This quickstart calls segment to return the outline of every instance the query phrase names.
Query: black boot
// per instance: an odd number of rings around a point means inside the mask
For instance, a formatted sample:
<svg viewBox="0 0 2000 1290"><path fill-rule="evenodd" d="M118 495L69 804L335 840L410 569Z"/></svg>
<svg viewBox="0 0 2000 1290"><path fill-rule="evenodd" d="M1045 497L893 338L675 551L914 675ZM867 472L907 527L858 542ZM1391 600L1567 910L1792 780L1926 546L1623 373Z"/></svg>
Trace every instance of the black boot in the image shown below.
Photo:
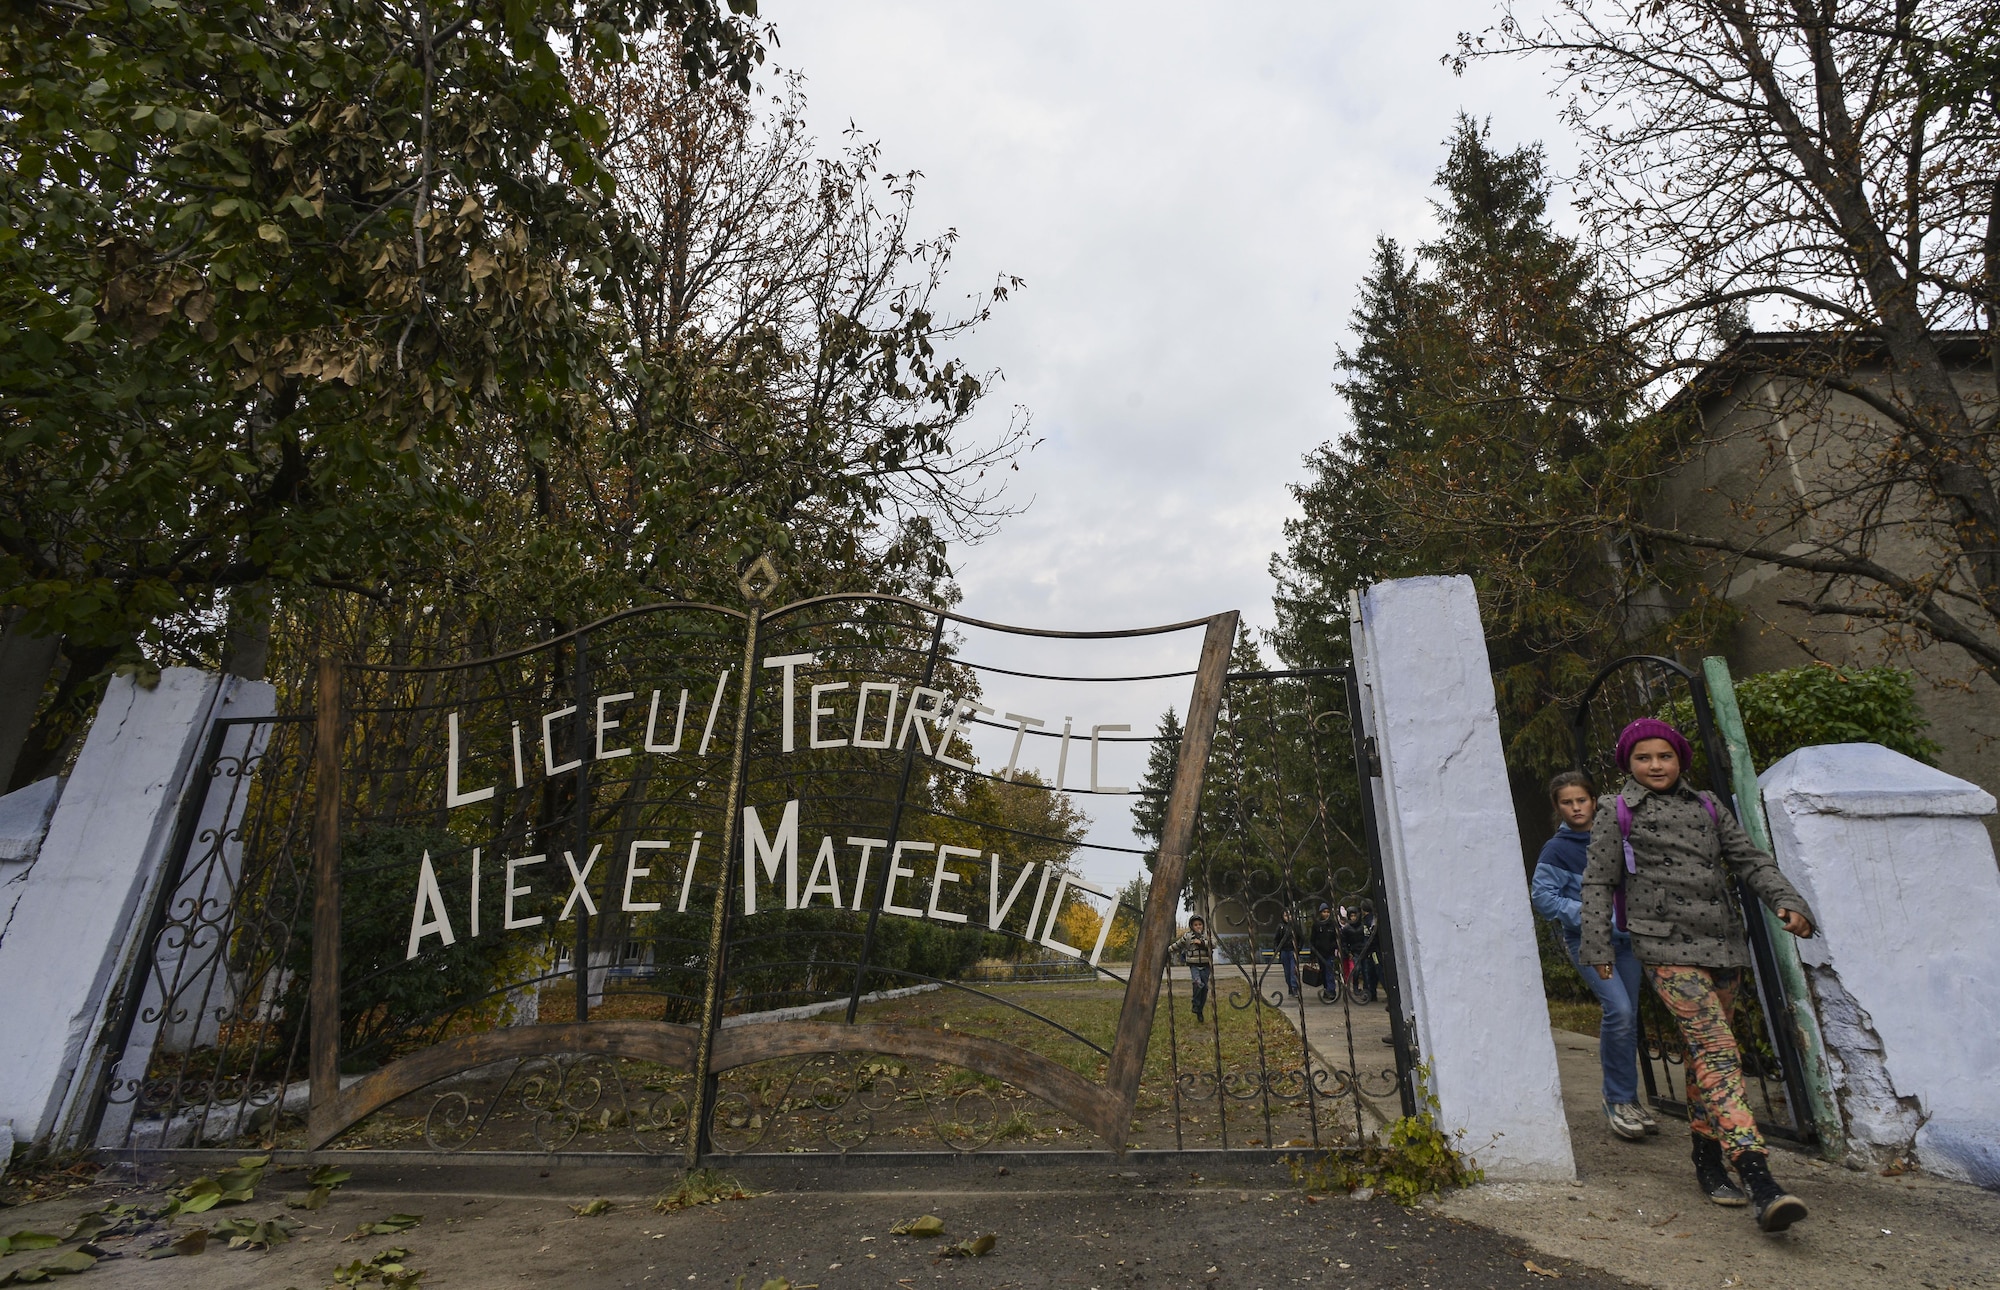
<svg viewBox="0 0 2000 1290"><path fill-rule="evenodd" d="M1749 1151L1736 1155L1733 1161L1737 1173L1749 1191L1760 1229L1768 1233L1783 1232L1793 1223L1807 1217L1807 1209L1802 1202L1785 1191L1770 1174L1766 1154L1760 1151Z"/></svg>
<svg viewBox="0 0 2000 1290"><path fill-rule="evenodd" d="M1693 1135L1693 1158L1698 1184L1706 1196L1715 1204L1730 1207L1740 1207L1749 1204L1749 1197L1731 1179L1725 1164L1720 1142L1714 1139Z"/></svg>

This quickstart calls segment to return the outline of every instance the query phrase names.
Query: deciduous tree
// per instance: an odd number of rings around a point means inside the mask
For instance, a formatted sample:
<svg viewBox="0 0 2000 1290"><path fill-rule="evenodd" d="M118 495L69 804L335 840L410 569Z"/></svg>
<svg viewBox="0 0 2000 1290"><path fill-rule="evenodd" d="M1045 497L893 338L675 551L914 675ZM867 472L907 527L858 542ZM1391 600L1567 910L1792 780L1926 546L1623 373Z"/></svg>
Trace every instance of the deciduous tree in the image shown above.
<svg viewBox="0 0 2000 1290"><path fill-rule="evenodd" d="M578 71L617 64L633 38L665 28L693 74L745 84L763 49L741 0L594 0L590 4L305 0L285 5L88 0L80 4L11 6L0 25L0 409L0 606L17 610L10 631L63 638L67 673L14 778L41 774L60 750L65 725L108 666L157 653L167 626L217 616L238 588L369 587L395 562L443 541L458 501L448 476L465 429L503 415L560 421L597 345L592 300L607 271L611 174L601 162L605 120L573 92Z"/></svg>
<svg viewBox="0 0 2000 1290"><path fill-rule="evenodd" d="M1744 565L1798 571L1811 581L1792 606L1839 624L1880 624L1893 639L1953 644L1989 676L2000 677L2000 484L1996 484L1992 378L1952 360L1949 330L1984 332L1987 372L2000 368L2000 145L1993 74L1997 9L1990 3L1922 5L1899 0L1673 0L1667 3L1577 0L1545 20L1508 15L1494 32L1462 38L1458 61L1496 54L1532 55L1553 65L1585 152L1581 209L1640 366L1634 388L1668 389L1715 354L1709 319L1753 311L1795 333L1797 343L1746 348L1732 355L1734 377L1768 377L1766 416L1743 433L1765 462L1759 480L1735 494L1731 531L1698 530L1647 509L1644 491L1606 492L1569 522L1574 532L1626 531ZM1790 426L1821 426L1829 469L1818 480L1789 474Z"/></svg>

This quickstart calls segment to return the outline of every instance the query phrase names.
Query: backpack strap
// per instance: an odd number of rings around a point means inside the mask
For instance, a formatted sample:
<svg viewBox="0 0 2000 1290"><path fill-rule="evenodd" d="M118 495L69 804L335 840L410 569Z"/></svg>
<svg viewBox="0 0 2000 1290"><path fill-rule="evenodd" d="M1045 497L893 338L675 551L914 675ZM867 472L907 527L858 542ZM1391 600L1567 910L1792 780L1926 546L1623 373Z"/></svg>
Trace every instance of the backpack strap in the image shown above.
<svg viewBox="0 0 2000 1290"><path fill-rule="evenodd" d="M1633 826L1633 815L1621 792L1615 795L1615 816L1619 832L1625 867L1614 892L1613 923L1618 931L1626 931L1625 904L1625 876L1637 872L1636 860L1630 839ZM1716 802L1706 791L1697 793L1698 798L1719 832L1719 812Z"/></svg>
<svg viewBox="0 0 2000 1290"><path fill-rule="evenodd" d="M1621 792L1614 796L1615 806L1614 812L1620 836L1625 868L1619 875L1613 898L1613 926L1616 931L1627 931L1626 912L1626 876L1630 873L1636 873L1636 862L1630 838L1633 825L1632 813Z"/></svg>

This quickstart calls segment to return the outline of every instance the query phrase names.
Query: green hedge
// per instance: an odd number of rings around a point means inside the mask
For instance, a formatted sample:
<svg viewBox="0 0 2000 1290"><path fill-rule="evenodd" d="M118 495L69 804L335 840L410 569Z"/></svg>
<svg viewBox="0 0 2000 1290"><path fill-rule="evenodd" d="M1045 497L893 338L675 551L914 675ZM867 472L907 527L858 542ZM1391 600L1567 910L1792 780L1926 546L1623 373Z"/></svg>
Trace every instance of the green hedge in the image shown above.
<svg viewBox="0 0 2000 1290"><path fill-rule="evenodd" d="M1796 749L1813 745L1863 742L1879 744L1934 766L1941 750L1924 734L1929 723L1916 702L1910 672L1890 666L1850 669L1817 663L1752 675L1734 682L1755 769L1760 773ZM1679 700L1661 715L1689 733L1696 729L1691 700Z"/></svg>

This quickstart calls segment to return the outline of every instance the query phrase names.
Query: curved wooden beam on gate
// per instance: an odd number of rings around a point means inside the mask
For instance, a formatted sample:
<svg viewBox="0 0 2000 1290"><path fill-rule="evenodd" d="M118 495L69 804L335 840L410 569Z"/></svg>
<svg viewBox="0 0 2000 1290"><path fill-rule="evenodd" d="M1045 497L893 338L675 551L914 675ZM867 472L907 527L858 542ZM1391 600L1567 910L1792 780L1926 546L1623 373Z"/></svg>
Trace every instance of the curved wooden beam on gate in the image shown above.
<svg viewBox="0 0 2000 1290"><path fill-rule="evenodd" d="M572 1053L631 1058L686 1070L692 1067L696 1036L692 1026L649 1020L610 1020L604 1021L518 1027L458 1036L392 1062L310 1109L307 1149L318 1150L361 1119L407 1095L446 1078L499 1061Z"/></svg>
<svg viewBox="0 0 2000 1290"><path fill-rule="evenodd" d="M998 1079L1031 1094L1077 1120L1117 1149L1124 1140L1125 1121L1118 1118L1122 1102L1103 1086L1049 1058L1005 1041L917 1026L897 1024L796 1021L727 1027L717 1037L713 1068L720 1071L785 1057L857 1052L946 1062Z"/></svg>

